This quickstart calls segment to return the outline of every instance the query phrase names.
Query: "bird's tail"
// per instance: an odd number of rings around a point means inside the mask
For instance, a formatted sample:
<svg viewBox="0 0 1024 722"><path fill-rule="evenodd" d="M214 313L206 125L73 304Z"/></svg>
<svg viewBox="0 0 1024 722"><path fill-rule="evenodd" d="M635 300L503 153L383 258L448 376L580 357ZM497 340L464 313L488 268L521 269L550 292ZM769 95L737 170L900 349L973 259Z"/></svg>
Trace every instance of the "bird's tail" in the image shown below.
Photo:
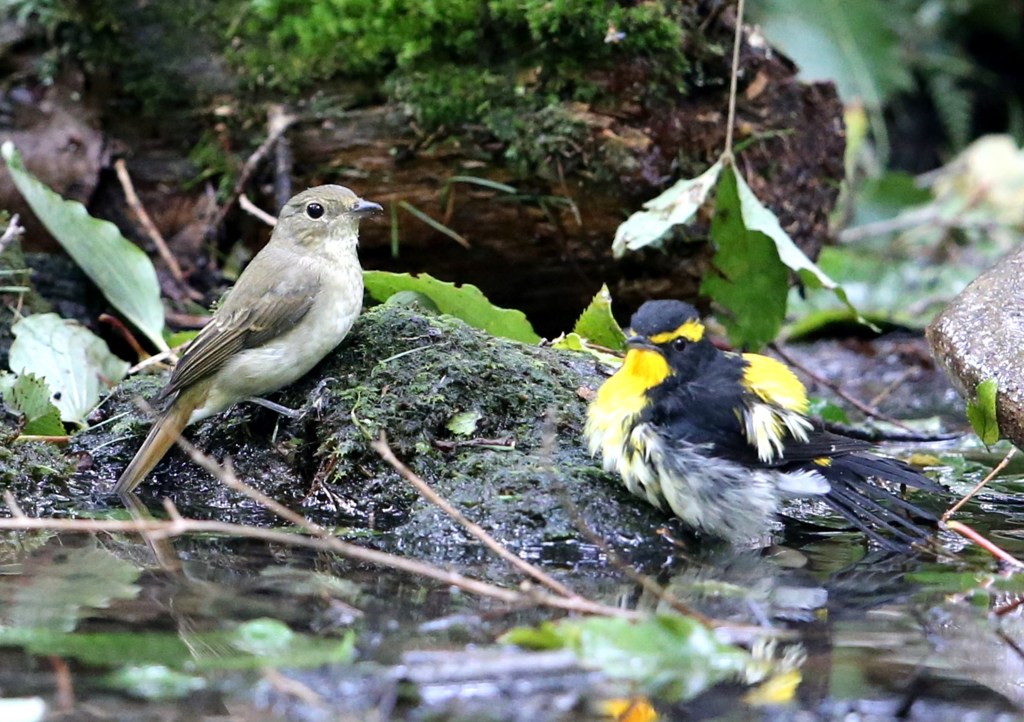
<svg viewBox="0 0 1024 722"><path fill-rule="evenodd" d="M935 533L938 520L936 516L907 500L896 487L910 487L929 492L944 492L943 487L903 462L871 455L851 454L833 458L829 467L815 467L829 482L832 489L823 498L850 523L885 548L897 550L926 543Z"/></svg>
<svg viewBox="0 0 1024 722"><path fill-rule="evenodd" d="M152 470L176 441L187 424L194 408L194 404L184 403L180 396L167 410L157 418L139 450L119 478L113 490L120 494L131 492Z"/></svg>

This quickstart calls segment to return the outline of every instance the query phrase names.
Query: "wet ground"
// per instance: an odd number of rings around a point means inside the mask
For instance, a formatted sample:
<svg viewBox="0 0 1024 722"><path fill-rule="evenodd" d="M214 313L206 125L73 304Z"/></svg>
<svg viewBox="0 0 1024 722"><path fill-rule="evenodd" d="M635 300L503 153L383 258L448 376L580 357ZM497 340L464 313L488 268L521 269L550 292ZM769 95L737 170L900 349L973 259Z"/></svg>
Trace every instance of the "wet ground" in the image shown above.
<svg viewBox="0 0 1024 722"><path fill-rule="evenodd" d="M718 635L751 644L740 630L754 625L784 633L774 654L799 660L787 691L757 695L766 688L733 679L694 685L695 696L685 699L663 687L633 684L569 650L533 651L500 643L499 636L513 628L566 616L530 605L511 607L439 583L318 552L256 541L192 535L153 543L128 534L7 533L0 546L0 720L12 720L235 720L617 720L605 701L643 696L662 719L699 720L1011 720L1024 708L1024 618L1014 602L1024 594L1022 581L983 552L951 535L942 537L948 556L885 553L871 549L857 533L829 530L829 520L803 514L764 549L687 546L666 517L663 533L616 545L628 561L686 603L727 624ZM786 349L792 359L861 399L872 399L889 414L916 417L915 428L933 429L961 418L955 396L928 362L919 338L896 338L868 345L827 342ZM577 538L519 545L517 551L589 600L627 609L667 611L665 604L617 569L604 550ZM1016 556L1024 558L1024 526L1016 499L1024 485L1024 470L1013 465L958 517ZM929 465L955 498L975 484L1007 451L1001 447L989 451L967 438L934 444L903 444L890 450ZM477 543L454 537L445 562L465 574L495 578L494 564ZM389 549L388 530L369 534L348 528L336 532L367 546ZM92 504L79 516L124 517L115 507ZM940 513L950 500L933 498L927 505ZM148 498L150 508L159 513L159 499ZM666 678L683 673L665 666ZM829 394L812 382L814 394Z"/></svg>

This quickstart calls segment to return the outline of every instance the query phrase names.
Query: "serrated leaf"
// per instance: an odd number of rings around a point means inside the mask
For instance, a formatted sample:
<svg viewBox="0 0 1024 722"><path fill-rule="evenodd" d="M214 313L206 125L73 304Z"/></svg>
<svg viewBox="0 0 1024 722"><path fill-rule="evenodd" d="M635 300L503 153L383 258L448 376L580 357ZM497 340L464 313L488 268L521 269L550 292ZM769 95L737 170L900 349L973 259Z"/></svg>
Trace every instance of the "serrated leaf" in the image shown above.
<svg viewBox="0 0 1024 722"><path fill-rule="evenodd" d="M644 203L644 210L634 213L618 227L612 246L613 257L619 258L628 250L636 250L660 241L671 231L672 227L689 221L705 201L710 191L715 185L723 166L722 161L718 161L701 175L691 179L682 179L658 196Z"/></svg>
<svg viewBox="0 0 1024 722"><path fill-rule="evenodd" d="M611 298L607 285L603 284L601 288L581 315L575 324L572 332L593 343L614 350L623 350L625 346L625 335L612 314L611 307Z"/></svg>
<svg viewBox="0 0 1024 722"><path fill-rule="evenodd" d="M568 333L554 340L551 344L552 349L583 352L592 356L601 363L609 366L616 367L620 366L623 360L622 357L614 355L593 346L585 339L576 333Z"/></svg>
<svg viewBox="0 0 1024 722"><path fill-rule="evenodd" d="M782 228L776 216L760 202L733 165L729 170L735 181L743 222L748 230L761 232L771 239L775 245L779 258L789 269L798 273L804 284L810 287L831 290L845 303L849 306L842 288L809 259Z"/></svg>
<svg viewBox="0 0 1024 722"><path fill-rule="evenodd" d="M711 235L717 250L712 262L718 273L706 276L701 290L732 313L723 319L733 343L748 348L756 348L774 339L781 327L786 309L789 270L796 272L807 287L829 289L856 316L856 311L850 304L844 290L806 256L782 228L776 216L760 202L734 167L730 166L720 177L717 189L715 217L712 222Z"/></svg>
<svg viewBox="0 0 1024 722"><path fill-rule="evenodd" d="M44 379L62 420L82 426L86 425L85 418L99 402L102 391L120 381L128 371L129 364L113 355L104 341L76 322L63 319L55 313L29 315L19 320L11 329L15 339L10 348L9 361L11 369L20 375L31 373Z"/></svg>
<svg viewBox="0 0 1024 722"><path fill-rule="evenodd" d="M717 190L715 214L711 226L711 236L717 249L712 261L713 269L707 273L702 283L701 291L729 312L721 316L732 344L748 349L757 349L775 338L784 320L788 290L788 271L780 260L775 243L764 232L749 229L744 223L737 183L737 174L727 171L720 178Z"/></svg>
<svg viewBox="0 0 1024 722"><path fill-rule="evenodd" d="M541 340L523 313L517 310L500 308L492 304L477 287L470 284L458 285L436 279L427 274L412 275L405 273L400 274L380 271L364 271L364 281L367 292L377 301L383 302L396 293L403 291L411 291L424 295L434 303L441 313L459 318L468 324L494 335L530 344L536 344Z"/></svg>
<svg viewBox="0 0 1024 722"><path fill-rule="evenodd" d="M998 390L998 381L994 378L990 378L979 383L976 388L974 398L968 401L966 405L966 415L974 431L986 446L990 446L998 442L1001 435L997 418L997 409L996 405Z"/></svg>
<svg viewBox="0 0 1024 722"><path fill-rule="evenodd" d="M62 436L67 433L61 420L60 413L50 400L51 392L45 381L31 373L16 375L0 371L0 389L5 405L12 411L25 417L26 421L21 433L27 435L50 436Z"/></svg>
<svg viewBox="0 0 1024 722"><path fill-rule="evenodd" d="M16 187L40 221L101 291L110 303L160 350L168 348L163 338L164 314L156 272L150 260L142 250L123 237L114 224L90 216L82 204L62 198L29 173L13 144L8 140L0 148Z"/></svg>

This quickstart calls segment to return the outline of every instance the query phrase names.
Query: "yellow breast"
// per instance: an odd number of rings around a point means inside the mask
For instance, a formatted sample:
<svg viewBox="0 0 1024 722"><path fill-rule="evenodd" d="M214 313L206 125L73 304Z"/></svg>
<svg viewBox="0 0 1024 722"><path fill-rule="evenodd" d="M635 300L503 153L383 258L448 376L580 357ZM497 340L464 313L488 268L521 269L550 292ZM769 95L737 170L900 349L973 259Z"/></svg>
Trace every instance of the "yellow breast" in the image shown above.
<svg viewBox="0 0 1024 722"><path fill-rule="evenodd" d="M605 468L620 471L624 445L637 418L647 402L646 393L649 389L661 383L670 373L670 368L662 355L654 351L642 349L630 349L627 354L621 368L602 385L589 408L585 431L591 453L602 452Z"/></svg>

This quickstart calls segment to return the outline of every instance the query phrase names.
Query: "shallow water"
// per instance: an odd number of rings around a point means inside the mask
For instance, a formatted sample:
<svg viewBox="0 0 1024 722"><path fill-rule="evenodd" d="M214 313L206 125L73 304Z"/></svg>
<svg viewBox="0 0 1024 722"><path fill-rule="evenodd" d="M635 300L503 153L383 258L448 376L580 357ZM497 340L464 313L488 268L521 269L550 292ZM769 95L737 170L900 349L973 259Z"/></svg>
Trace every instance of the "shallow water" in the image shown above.
<svg viewBox="0 0 1024 722"><path fill-rule="evenodd" d="M152 545L130 535L6 534L1 552L0 720L35 719L11 698L39 698L49 710L48 719L181 719L608 720L599 700L637 693L639 689L608 678L567 651L530 652L494 643L507 629L563 615L536 608L514 609L432 582L319 553L236 539L184 537ZM1016 719L1023 708L1024 622L1012 602L1024 594L1020 578L999 570L985 553L947 537L948 560L921 554L895 555L867 549L859 534L824 532L806 523L792 522L778 544L764 549L684 549L664 535L636 548L631 561L679 598L718 620L789 630L806 655L795 692L784 704L762 707L744 701L747 687L736 682L717 684L688 702L652 699L663 719L865 719ZM652 611L665 606L614 568L599 548L582 543L549 544L524 553L587 598L610 605ZM1012 498L1024 479L1008 476L960 516L1011 552L1024 556L1020 513ZM956 472L956 487L968 487L984 467L972 464L968 473ZM471 561L459 571L475 573Z"/></svg>

